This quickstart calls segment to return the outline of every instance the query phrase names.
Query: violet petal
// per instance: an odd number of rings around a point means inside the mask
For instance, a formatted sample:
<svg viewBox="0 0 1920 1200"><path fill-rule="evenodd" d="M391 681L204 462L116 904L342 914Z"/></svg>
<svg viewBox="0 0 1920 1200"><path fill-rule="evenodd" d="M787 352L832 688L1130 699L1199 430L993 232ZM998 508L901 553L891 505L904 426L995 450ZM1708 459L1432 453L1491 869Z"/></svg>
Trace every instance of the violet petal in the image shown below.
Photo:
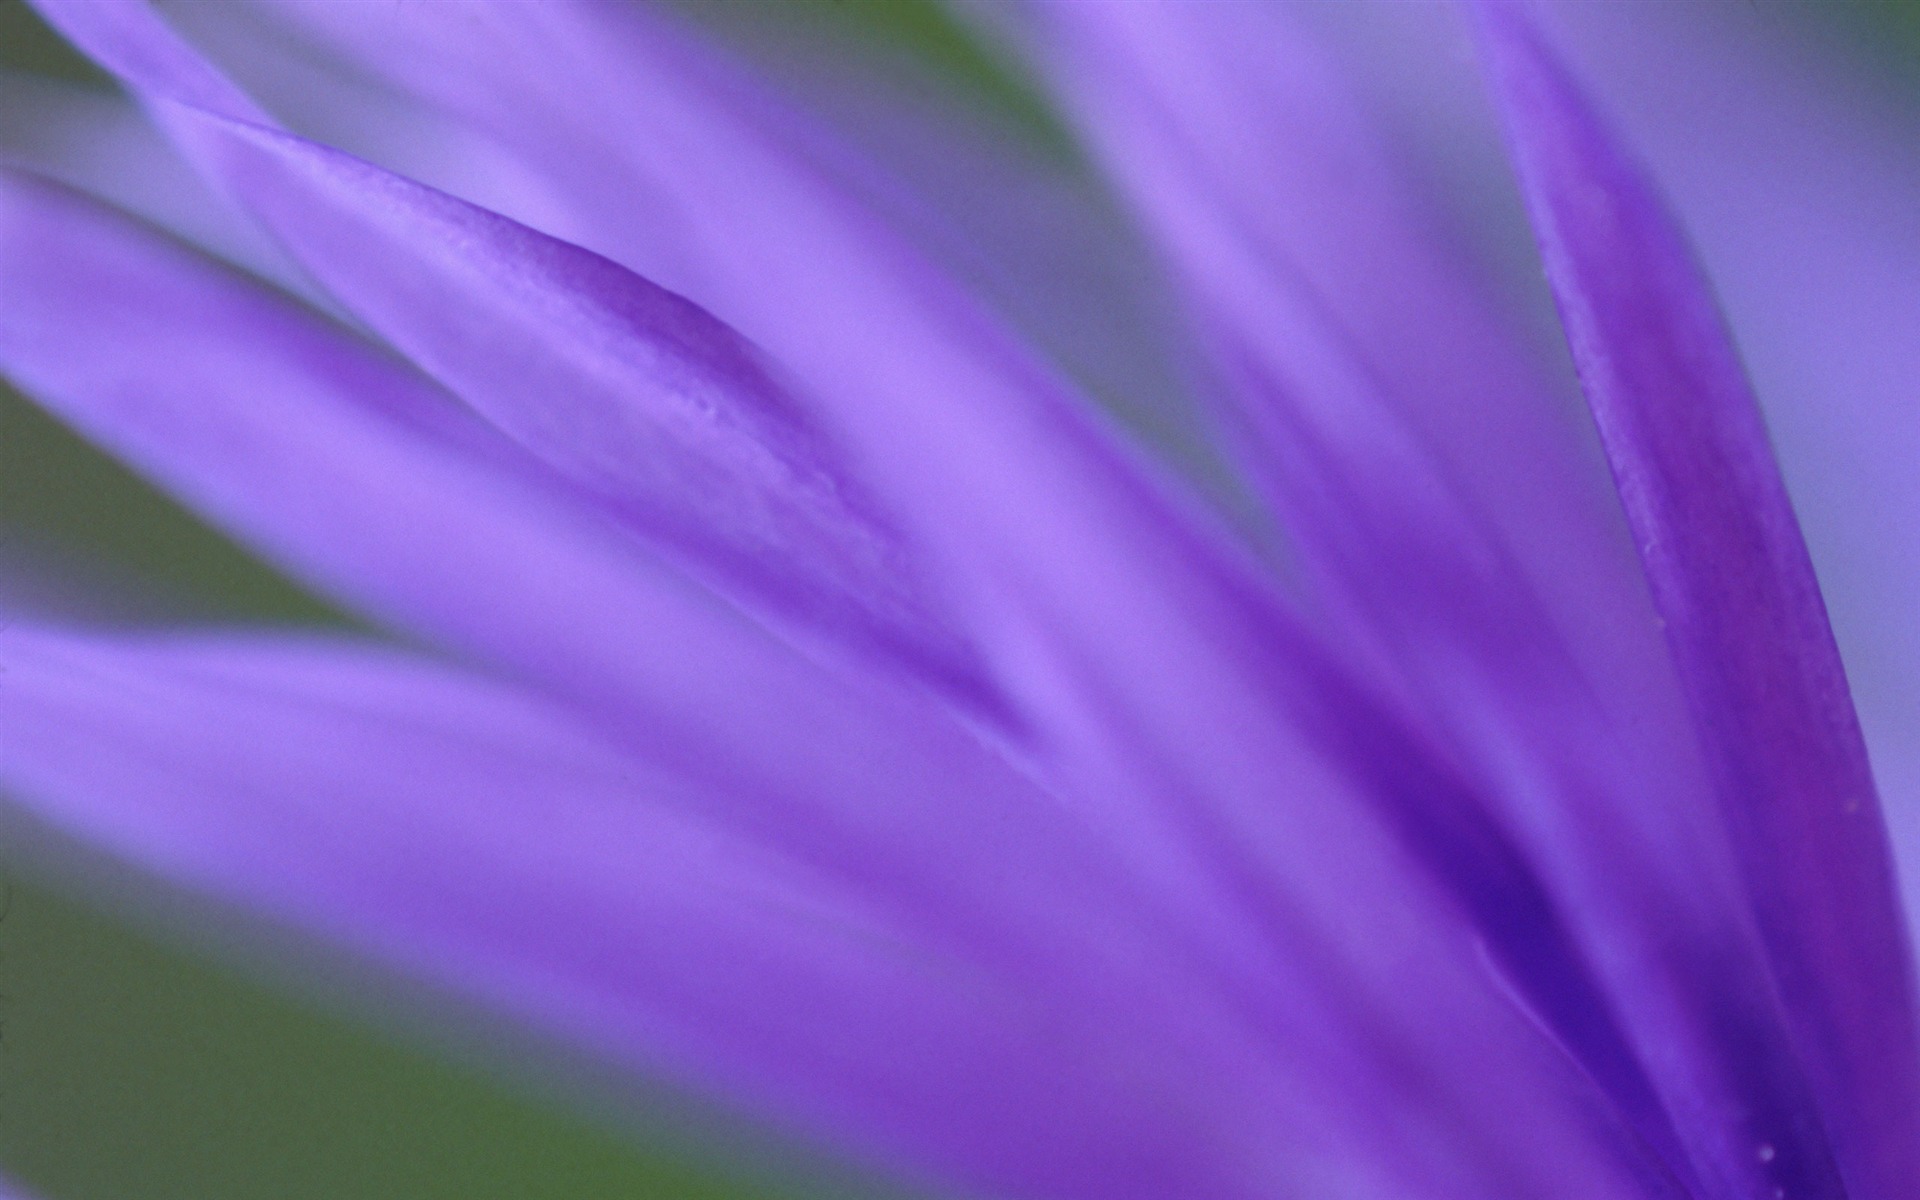
<svg viewBox="0 0 1920 1200"><path fill-rule="evenodd" d="M1710 294L1680 234L1647 180L1609 135L1561 68L1516 12L1502 5L1482 7L1484 41L1527 197L1569 338L1716 782L1778 988L1853 1195L1894 1200L1920 1175L1920 1038L1916 1038L1912 971L1872 776L1811 565L1748 384Z"/></svg>
<svg viewBox="0 0 1920 1200"><path fill-rule="evenodd" d="M212 172L347 307L512 437L605 500L623 518L680 553L717 582L798 622L910 663L983 708L994 704L959 635L930 609L908 552L862 494L863 487L773 376L757 351L698 307L591 253L322 146L276 132L254 104L143 5L81 6L46 3L49 17L147 99Z"/></svg>
<svg viewBox="0 0 1920 1200"><path fill-rule="evenodd" d="M997 1192L1060 1197L1109 1197L1137 1184L1161 1194L1259 1196L1205 1147L1245 1069L1166 1011L1149 1023L1133 1015L1162 1008L1152 990L1110 995L1110 1009L1067 1009L1056 952L1011 975L1003 953L1025 934L1006 926L996 963L930 934L885 894L851 887L784 852L714 825L706 789L619 753L556 710L499 685L388 651L332 640L227 636L107 638L13 625L0 638L7 674L0 767L12 791L49 820L139 864L465 992L612 1057L894 1170L939 1172ZM1190 1054L1218 1056L1217 1072L1194 1072Z"/></svg>
<svg viewBox="0 0 1920 1200"><path fill-rule="evenodd" d="M1830 1159L1822 1130L1798 1121L1808 1100L1723 848L1695 813L1706 785L1691 746L1661 729L1661 704L1676 725L1685 717L1637 570L1579 484L1580 444L1551 422L1551 393L1464 277L1330 63L1281 7L1232 3L1036 6L1035 51L1074 106L1120 188L1161 239L1227 378L1235 422L1250 436L1253 464L1344 628L1372 640L1452 746L1463 748L1557 899L1570 911L1632 1050L1593 1029L1563 1035L1677 1173L1765 1195L1794 1162L1796 1190L1809 1193ZM1759 1171L1751 1147L1770 1137L1780 1164Z"/></svg>
<svg viewBox="0 0 1920 1200"><path fill-rule="evenodd" d="M1643 21L1606 6L1558 6L1551 14L1567 36L1558 39L1648 160L1709 268L1763 402L1819 573L1902 866L1910 925L1920 919L1920 621L1920 539L1912 536L1913 514L1920 513L1920 421L1914 420L1913 398L1920 380L1920 265L1920 171L1920 107L1890 79L1862 70L1844 47L1804 36L1799 25L1709 3L1677 3L1646 10Z"/></svg>
<svg viewBox="0 0 1920 1200"><path fill-rule="evenodd" d="M830 677L652 561L569 492L533 469L427 383L340 329L60 187L0 172L0 276L12 301L0 311L0 369L76 426L272 559L381 621L540 682L648 749L694 770L736 780L744 810L777 796L786 805L829 802L855 823L873 795L907 777L930 780L930 793L1031 808L1030 789L923 700Z"/></svg>

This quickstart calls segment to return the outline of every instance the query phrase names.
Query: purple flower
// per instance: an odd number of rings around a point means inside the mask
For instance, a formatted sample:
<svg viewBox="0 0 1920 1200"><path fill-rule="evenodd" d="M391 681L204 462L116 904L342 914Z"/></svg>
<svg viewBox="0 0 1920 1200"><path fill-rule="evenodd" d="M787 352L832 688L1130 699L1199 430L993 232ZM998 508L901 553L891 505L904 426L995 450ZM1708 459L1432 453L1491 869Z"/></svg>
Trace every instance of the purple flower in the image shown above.
<svg viewBox="0 0 1920 1200"><path fill-rule="evenodd" d="M0 772L23 807L134 862L490 1003L630 1068L928 1188L1017 1197L1906 1198L1920 1175L1920 1055L1910 951L1879 800L1815 574L1735 349L1665 200L1526 16L1495 2L1473 9L1480 55L1599 441L1569 419L1513 299L1371 108L1361 39L1407 93L1443 97L1464 32L1421 32L1433 11L1064 1L983 12L1030 59L1149 254L1077 291L1072 241L1018 237L1058 179L869 101L860 138L836 137L659 13L573 3L342 5L323 0L152 9L139 0L34 0L272 241L207 208L180 243L80 192L15 169L0 175L0 371L89 437L390 637L229 630L105 631L20 619L0 638ZM1062 360L1111 355L1118 391L1178 387L1209 401L1211 441L1185 430L1214 496L1113 433ZM123 152L58 165L133 209L177 220L183 193ZM1656 44L1575 13L1573 41L1601 59ZM854 148L889 137L901 153L946 187L916 190ZM1064 229L1096 238L1101 216L1069 207ZM1863 166L1855 195L1904 195ZM1911 314L1912 276L1875 275Z"/></svg>

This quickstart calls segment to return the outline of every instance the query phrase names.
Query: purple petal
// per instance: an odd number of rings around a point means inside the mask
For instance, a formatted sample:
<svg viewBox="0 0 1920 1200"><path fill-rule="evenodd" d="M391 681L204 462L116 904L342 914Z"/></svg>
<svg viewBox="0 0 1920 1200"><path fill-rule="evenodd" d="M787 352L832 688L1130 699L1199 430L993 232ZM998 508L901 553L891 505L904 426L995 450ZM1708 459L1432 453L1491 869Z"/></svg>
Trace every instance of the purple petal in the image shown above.
<svg viewBox="0 0 1920 1200"><path fill-rule="evenodd" d="M1192 396L1190 353L1163 284L1144 247L1102 182L1046 127L1008 102L995 103L945 77L876 50L868 38L783 38L781 15L756 10L717 25L728 49L743 51L757 77L774 81L797 107L818 116L858 151L888 186L874 189L871 200L915 245L969 288L1146 442L1216 486L1231 484Z"/></svg>
<svg viewBox="0 0 1920 1200"><path fill-rule="evenodd" d="M1154 900L1194 922L1183 942L1228 982L1241 1019L1272 1031L1277 1096L1269 1104L1222 1103L1261 1130L1294 1129L1324 1160L1275 1139L1235 1160L1265 1190L1316 1185L1314 1171L1351 1159L1326 1189L1465 1196L1615 1196L1647 1169L1642 1148L1609 1121L1588 1081L1513 1008L1512 987L1564 1037L1592 1015L1593 989L1550 908L1472 789L1284 608L1254 568L1091 426L1068 394L795 145L810 143L674 40L612 9L599 24L562 5L476 9L397 5L355 32L369 58L451 87L502 128L554 186L592 191L598 216L641 214L698 265L694 295L768 344L809 384L808 399L857 452L916 543L929 546L1022 704L1043 717L1031 755L1099 844L1119 850ZM847 736L793 750L827 781L863 770L944 790L928 802L960 803L965 784L943 778L941 759L845 764ZM809 787L843 804L883 805L884 789ZM275 135L249 134L257 148L282 145ZM606 103L582 108L583 88Z"/></svg>
<svg viewBox="0 0 1920 1200"><path fill-rule="evenodd" d="M14 626L0 640L9 685L0 694L0 775L46 818L132 860L473 994L618 1058L883 1164L1020 1197L1267 1196L1279 1178L1376 1185L1420 1158L1419 1141L1445 1129L1468 1097L1418 1073L1387 1026L1346 1052L1308 1039L1275 1061L1234 1014L1181 984L1178 964L1099 928L1113 893L1064 862L1032 862L1026 830L978 831L1007 852L1001 884L1050 879L1055 895L997 910L949 909L943 924L893 891L851 884L772 843L738 836L707 818L715 798L702 787L621 754L555 710L505 688L396 654L336 641L220 637L111 639ZM1575 1130L1509 1109L1508 1121L1541 1157L1520 1174L1475 1133L1424 1165L1432 1196L1615 1196L1607 1166ZM1485 1073L1479 1089L1496 1102L1555 1095L1567 1082L1501 1019L1488 1026L1458 965L1424 977L1422 998ZM1328 1118L1365 1114L1351 1164L1325 1154ZM1309 1012L1314 992L1341 991L1339 971L1310 975L1270 1017ZM1378 950L1399 964L1436 957L1418 941ZM1381 1121L1380 1099L1394 1102L1408 1125ZM1561 1170L1553 1188L1535 1173L1550 1161Z"/></svg>
<svg viewBox="0 0 1920 1200"><path fill-rule="evenodd" d="M1514 332L1498 322L1412 185L1338 80L1338 70L1275 5L1189 4L1142 3L1047 5L1034 39L1124 194L1161 242L1223 376L1232 421L1295 541L1349 632L1369 634L1447 726L1465 705L1482 728L1450 729L1454 741L1487 741L1486 708L1504 709L1496 756L1578 731L1587 741L1607 718L1584 692L1637 707L1668 686L1661 647L1624 538L1615 540L1597 461L1589 474L1578 441L1551 419L1552 397ZM1664 746L1648 752L1659 770L1673 770L1676 755ZM1541 728L1514 733L1515 716L1530 714Z"/></svg>
<svg viewBox="0 0 1920 1200"><path fill-rule="evenodd" d="M491 8L472 21L444 21L432 10L394 9L376 26L344 21L331 6L293 6L290 11L344 43L371 69L470 109L561 188L612 204L614 180L630 226L675 227L682 257L699 253L714 307L775 345L783 359L816 383L809 396L862 446L889 499L969 589L969 608L990 615L1020 682L1058 704L1065 681L1094 672L1077 690L1111 687L1117 703L1167 708L1147 729L1189 726L1218 741L1222 723L1199 717L1202 707L1246 713L1273 710L1235 691L1270 689L1244 648L1300 635L1246 565L1087 425L1076 398L1043 375L848 191L774 139L774 117L670 32L619 14L553 5ZM531 46L566 55L570 73L604 87L604 109L552 94L552 63L528 55Z"/></svg>
<svg viewBox="0 0 1920 1200"><path fill-rule="evenodd" d="M635 746L715 783L700 803L711 818L778 843L819 870L884 893L896 912L936 912L958 895L1029 927L1052 922L1122 952L1142 930L1199 977L1170 1014L1136 997L1105 1002L1172 1029L1192 1020L1245 1032L1255 1012L1268 1031L1228 1034L1259 1043L1283 1027L1301 1042L1230 1055L1258 1076L1276 1051L1305 1077L1285 1087L1291 1111L1340 1113L1341 1133L1316 1133L1295 1157L1371 1132L1374 1105L1395 1102L1455 1120L1461 1100L1408 1100L1389 1082L1366 1082L1385 1035L1336 995L1276 1000L1270 982L1223 976L1223 931L1237 928L1201 879L1175 897L1148 898L1107 883L1093 912L1060 896L1071 878L1102 878L1106 844L1134 837L1109 814L1091 838L1044 796L905 698L825 683L776 646L676 589L547 489L499 464L428 388L338 332L64 191L13 177L0 192L0 262L14 300L0 325L0 360L102 440L285 561L393 620L550 682ZM1396 955L1369 968L1380 994L1453 995L1448 1034L1476 1046L1471 1062L1531 1053L1471 957L1461 964L1445 909L1421 909L1436 962ZM1362 863L1315 865L1322 918L1405 924L1403 869L1374 855L1376 912L1363 918L1344 897ZM1396 1039L1434 1019L1425 1003L1390 1019ZM1281 1101L1271 1097L1243 1104L1254 1137ZM1333 1067L1302 1048L1346 1044ZM1127 858L1167 860L1166 848L1126 846ZM1298 843L1311 863L1325 841L1305 836ZM1221 1088L1221 1067L1206 1072L1207 1088ZM1517 1068L1509 1086L1522 1090L1531 1076ZM1505 1109L1497 1088L1483 1102Z"/></svg>
<svg viewBox="0 0 1920 1200"><path fill-rule="evenodd" d="M367 25L324 5L275 9L337 41L371 72L429 93L497 136L583 217L566 224L594 233L594 247L677 288L751 334L808 382L807 400L858 449L886 500L967 591L968 607L1020 628L1003 630L1011 656L1029 660L1031 586L1010 576L1031 574L1078 613L1122 608L1120 622L1138 608L1130 597L1190 587L1222 557L1086 424L1078 400L1041 372L942 276L908 249L856 196L802 157L759 107L704 71L700 54L638 14L565 5L491 7L473 21L449 22L430 11L396 9ZM576 88L554 91L555 61L591 85L601 105L578 106ZM1102 639L1118 653L1153 642L1137 635Z"/></svg>
<svg viewBox="0 0 1920 1200"><path fill-rule="evenodd" d="M1778 988L1853 1195L1894 1198L1920 1176L1920 1039L1916 1038L1911 968L1872 777L1814 575L1748 385L1710 294L1679 233L1647 181L1600 125L1575 88L1516 13L1492 5L1484 9L1485 44L1565 326L1716 782Z"/></svg>
<svg viewBox="0 0 1920 1200"><path fill-rule="evenodd" d="M1331 63L1275 5L1049 5L1034 41L1127 196L1162 240L1232 390L1230 401L1285 525L1345 626L1371 641L1452 744L1465 752L1558 903L1579 915L1576 934L1600 977L1621 1031L1566 1007L1544 1014L1676 1173L1694 1187L1771 1191L1752 1154L1757 1139L1773 1138L1776 1158L1808 1163L1795 1182L1810 1191L1829 1158L1822 1132L1799 1123L1807 1095L1723 850L1696 812L1706 789L1691 746L1667 730L1685 717L1637 570L1582 481L1580 445L1550 420L1552 395L1461 267Z"/></svg>
<svg viewBox="0 0 1920 1200"><path fill-rule="evenodd" d="M1164 803L1148 780L1172 769L1210 804L1259 809L1269 780L1290 770L1265 733L1283 724L1270 677L1293 652L1262 649L1300 636L1247 565L1087 424L1083 409L843 187L792 148L811 144L811 131L789 140L787 126L680 41L633 13L559 5L490 7L470 22L421 9L383 10L376 24L348 21L328 5L293 8L298 19L344 44L374 73L433 92L525 157L532 170L600 219L576 225L635 236L607 250L693 293L768 344L811 385L807 397L860 452L884 498L964 596L965 612L1024 709L1050 729L1044 751L1085 795L1129 795L1129 828L1171 845ZM1171 767L1141 770L1138 748L1112 736L1114 707L1163 745ZM551 87L558 74L587 81L601 103L585 108ZM642 235L672 229L671 247L650 253ZM1233 753L1195 750L1232 740Z"/></svg>
<svg viewBox="0 0 1920 1200"><path fill-rule="evenodd" d="M1453 514L1465 499L1516 553L1529 585L1587 626L1622 605L1597 602L1625 595L1631 564L1587 443L1561 410L1567 404L1486 289L1432 196L1349 85L1352 72L1315 42L1306 16L1285 6L1224 0L1203 5L1145 0L1134 4L1039 4L1025 44L1085 128L1092 147L1160 246L1220 351L1231 360L1247 359L1291 395L1277 403L1270 394L1235 397L1257 469L1280 475L1296 464L1272 461L1300 452L1275 444L1316 435L1368 473L1371 490L1418 492L1392 439L1414 442L1455 495L1421 498ZM1275 405L1291 406L1310 432L1276 428Z"/></svg>
<svg viewBox="0 0 1920 1200"><path fill-rule="evenodd" d="M1203 941L1258 972L1239 986L1245 1004L1282 1011L1286 1054L1374 1059L1379 1044L1420 1063L1419 1101L1389 1077L1307 1075L1338 1138L1370 1139L1382 1105L1403 1113L1389 1169L1412 1172L1448 1193L1605 1190L1640 1150L1594 1119L1584 1083L1546 1082L1567 1069L1556 1049L1514 1018L1507 990L1517 985L1558 1036L1607 1052L1612 1035L1585 968L1513 847L1427 745L1328 654L1239 557L1089 426L1074 401L846 194L730 108L666 42L630 40L609 60L606 31L561 20L558 9L490 8L482 23L444 22L430 32L475 45L413 61L514 61L524 48L495 26L532 19L528 45L560 38L580 70L621 97L634 60L659 67L609 149L672 146L676 154L645 165L682 196L727 195L728 203L690 206L722 234L702 240L736 309L778 335L781 354L815 385L809 395L864 454L885 495L958 583L1022 700L1045 716L1042 769L1164 901L1208 915ZM1479 1149L1439 1164L1407 1148L1444 1128ZM1290 994L1302 958L1353 981L1309 996ZM1430 947L1417 957L1355 955L1345 941ZM1539 1087L1568 1099L1514 1120L1515 1099ZM1458 931L1479 921L1500 981ZM1510 1064L1495 1086L1486 1079L1489 1053ZM1421 899L1407 900L1410 869Z"/></svg>
<svg viewBox="0 0 1920 1200"><path fill-rule="evenodd" d="M1920 384L1920 291L1920 159L1920 110L1913 97L1795 22L1713 4L1663 4L1629 23L1608 6L1561 6L1552 13L1568 34L1561 40L1649 160L1709 266L1761 396L1819 573L1902 862L1910 922L1920 919L1920 622L1920 546L1912 514L1920 513L1920 423L1912 418Z"/></svg>
<svg viewBox="0 0 1920 1200"><path fill-rule="evenodd" d="M1098 846L1066 842L1052 803L956 736L925 725L924 707L821 683L775 647L681 594L547 493L443 429L449 417L430 390L333 330L63 191L14 178L1 194L0 257L11 295L0 358L93 432L238 529L347 594L429 634L551 680L560 691L617 713L620 736L718 782L700 804L714 818L778 841L790 853L867 887L886 887L892 910L915 911L957 893L1017 915L1023 925L1053 919L1124 947L1107 920L1142 910L1124 891L1090 914L1063 903L1057 891L1071 863L1100 863Z"/></svg>
<svg viewBox="0 0 1920 1200"><path fill-rule="evenodd" d="M14 626L5 632L0 773L45 818L135 862L475 995L597 1050L893 1168L930 1169L995 1192L1039 1196L1113 1196L1137 1185L1157 1194L1259 1195L1234 1180L1233 1157L1209 1152L1249 1073L1195 1023L1170 1012L1150 976L1133 975L1134 993L1105 992L1110 1008L1086 1008L1071 948L1034 946L1033 929L1003 923L983 954L918 921L890 895L855 888L785 853L715 827L706 790L617 753L554 710L492 683L352 643L255 638L104 639Z"/></svg>
<svg viewBox="0 0 1920 1200"><path fill-rule="evenodd" d="M530 469L429 385L343 332L70 192L0 172L0 275L10 302L0 309L0 369L84 432L277 561L383 621L540 681L669 760L740 782L744 807L770 797L826 803L850 815L897 779L925 777L974 804L1029 793L925 702L832 679L652 563L568 492Z"/></svg>
<svg viewBox="0 0 1920 1200"><path fill-rule="evenodd" d="M904 658L982 707L992 703L958 636L930 611L905 548L751 346L697 307L586 251L326 148L272 131L256 108L141 4L100 8L49 3L49 16L149 100L215 174L344 305L515 439L607 501L618 513L716 578L786 616Z"/></svg>

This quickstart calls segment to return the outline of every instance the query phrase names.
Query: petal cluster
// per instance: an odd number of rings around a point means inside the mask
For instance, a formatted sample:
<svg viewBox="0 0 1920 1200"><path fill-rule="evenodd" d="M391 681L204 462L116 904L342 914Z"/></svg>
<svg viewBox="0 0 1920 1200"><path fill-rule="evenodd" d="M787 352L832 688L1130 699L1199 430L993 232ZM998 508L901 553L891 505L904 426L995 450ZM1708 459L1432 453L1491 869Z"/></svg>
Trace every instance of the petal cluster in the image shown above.
<svg viewBox="0 0 1920 1200"><path fill-rule="evenodd" d="M179 196L70 169L0 169L0 374L269 561L366 620L364 636L233 629L100 630L24 614L0 632L0 776L17 804L167 878L374 956L912 1186L1017 1197L1432 1197L1901 1200L1920 1176L1920 1051L1911 952L1872 771L1809 555L1732 338L1660 190L1520 8L1488 0L1453 35L1476 43L1598 441L1559 408L1553 364L1437 212L1313 14L1286 6L1141 0L996 5L983 15L1031 69L1086 156L1076 182L951 141L1005 195L1098 194L1139 259L1124 296L1081 295L987 240L972 272L938 238L943 202L661 10L570 1L427 5L33 0L208 185L201 223L160 232ZM1118 433L1054 351L1106 306L1164 337L1164 380L1197 398L1216 497Z"/></svg>

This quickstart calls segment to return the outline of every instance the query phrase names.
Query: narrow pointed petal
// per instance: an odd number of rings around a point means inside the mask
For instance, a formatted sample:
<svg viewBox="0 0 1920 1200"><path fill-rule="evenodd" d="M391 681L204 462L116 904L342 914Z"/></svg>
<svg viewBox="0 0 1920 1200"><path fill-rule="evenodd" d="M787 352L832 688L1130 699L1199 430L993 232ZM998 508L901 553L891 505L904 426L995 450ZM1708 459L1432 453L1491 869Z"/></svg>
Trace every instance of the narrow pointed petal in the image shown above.
<svg viewBox="0 0 1920 1200"><path fill-rule="evenodd" d="M1871 773L1812 568L1748 384L1711 296L1679 232L1647 180L1606 131L1557 62L1515 10L1491 4L1482 8L1484 44L1562 317L1717 785L1780 992L1853 1195L1894 1200L1920 1175L1920 1039L1916 1038L1912 970Z"/></svg>
<svg viewBox="0 0 1920 1200"><path fill-rule="evenodd" d="M1912 514L1920 512L1920 423L1913 420L1912 399L1920 387L1920 289L1920 192L1920 104L1892 78L1864 71L1845 46L1807 35L1801 25L1709 3L1681 3L1647 10L1645 22L1605 6L1557 6L1546 24L1629 133L1684 220L1710 270L1768 414L1843 654L1901 864L1910 924L1920 920L1920 621L1920 538L1912 537Z"/></svg>
<svg viewBox="0 0 1920 1200"><path fill-rule="evenodd" d="M993 705L960 637L932 611L903 542L863 494L865 490L750 344L701 309L598 256L343 154L275 131L258 108L143 4L91 5L45 4L48 16L153 104L225 187L270 228L293 256L350 310L521 444L607 502L609 508L723 586L786 617L907 662L981 708Z"/></svg>
<svg viewBox="0 0 1920 1200"><path fill-rule="evenodd" d="M1388 422L1398 423L1459 495L1428 498L1446 512L1470 500L1478 520L1515 549L1527 583L1589 624L1630 575L1630 558L1609 527L1608 499L1586 442L1568 419L1571 397L1558 393L1445 226L1440 205L1350 86L1348 67L1315 38L1311 18L1288 5L1235 0L1198 4L1151 0L1122 4L1036 3L1018 28L1018 46L1040 66L1198 310L1198 323L1224 358L1248 358L1291 397L1277 402L1269 394L1231 396L1256 470L1282 475L1294 465L1274 442L1317 437L1373 475L1368 484L1381 492L1424 490L1401 478L1408 457L1391 444L1373 446L1377 465L1364 460ZM1275 404L1294 407L1307 430L1276 430ZM1380 393L1356 404L1355 389Z"/></svg>

